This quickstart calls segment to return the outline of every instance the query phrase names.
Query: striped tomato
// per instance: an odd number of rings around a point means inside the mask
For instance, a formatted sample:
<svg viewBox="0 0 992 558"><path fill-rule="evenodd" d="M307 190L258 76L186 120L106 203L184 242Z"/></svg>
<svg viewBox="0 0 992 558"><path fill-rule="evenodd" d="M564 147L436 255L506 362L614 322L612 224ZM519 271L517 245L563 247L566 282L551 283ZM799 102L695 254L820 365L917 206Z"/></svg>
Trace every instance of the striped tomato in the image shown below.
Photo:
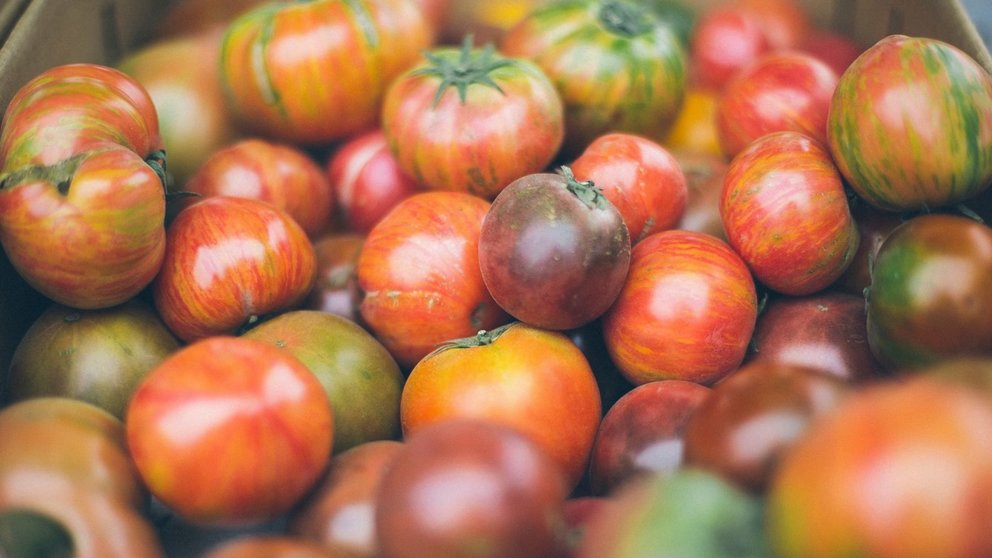
<svg viewBox="0 0 992 558"><path fill-rule="evenodd" d="M839 168L857 194L881 209L896 211L940 207L977 195L992 183L992 76L965 53L946 43L928 38L893 35L882 39L863 53L841 76L831 104L827 130L830 150Z"/></svg>

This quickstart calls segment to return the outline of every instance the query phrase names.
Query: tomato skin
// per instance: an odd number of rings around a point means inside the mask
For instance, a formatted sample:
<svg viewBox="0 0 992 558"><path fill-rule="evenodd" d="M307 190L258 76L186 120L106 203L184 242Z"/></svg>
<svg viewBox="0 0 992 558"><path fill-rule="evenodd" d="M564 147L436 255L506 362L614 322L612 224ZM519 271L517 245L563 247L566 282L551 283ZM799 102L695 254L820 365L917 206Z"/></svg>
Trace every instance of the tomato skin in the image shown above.
<svg viewBox="0 0 992 558"><path fill-rule="evenodd" d="M312 542L285 535L271 534L250 534L223 541L204 554L202 558L333 558L337 555L322 545Z"/></svg>
<svg viewBox="0 0 992 558"><path fill-rule="evenodd" d="M488 344L442 349L432 353L420 361L409 374L401 398L400 415L404 436L410 436L431 424L455 418L477 418L509 426L522 433L543 448L559 466L571 487L576 486L585 469L602 411L599 392L595 377L583 353L562 333L536 328L520 322L512 322ZM551 423L560 427L547 428Z"/></svg>
<svg viewBox="0 0 992 558"><path fill-rule="evenodd" d="M601 316L616 298L627 272L630 255L630 239L621 214L593 184L576 182L575 177L548 173L535 173L516 179L496 197L485 216L479 238L479 265L485 285L495 301L509 314L517 319L541 328L562 330L580 327ZM589 201L572 188L582 189L596 196L596 202Z"/></svg>
<svg viewBox="0 0 992 558"><path fill-rule="evenodd" d="M325 467L331 455L334 422L330 403L316 377L295 356L260 341L234 337L216 336L185 346L153 370L138 388L129 407L125 421L127 441L134 463L152 494L173 511L191 523L203 525L258 525L287 512L311 487Z"/></svg>
<svg viewBox="0 0 992 558"><path fill-rule="evenodd" d="M362 320L359 309L362 298L357 282L356 267L365 240L364 236L351 233L330 233L318 238L313 242L317 263L317 275L313 286L303 304L304 308L326 312L338 315L360 324Z"/></svg>
<svg viewBox="0 0 992 558"><path fill-rule="evenodd" d="M507 64L486 70L484 75L498 87L480 83L468 83L463 101L457 87L445 87L437 99L443 80L438 75L417 73L432 67L432 61L423 60L394 81L387 92L382 111L382 129L401 169L428 189L470 193L490 200L512 181L522 176L544 170L556 155L564 137L563 105L557 90L544 72L529 60L504 56L494 52L490 59ZM449 64L457 64L466 48L460 49L444 47L433 50L430 55ZM468 56L484 68L485 50L471 48Z"/></svg>
<svg viewBox="0 0 992 558"><path fill-rule="evenodd" d="M771 46L760 22L760 18L738 4L729 4L708 10L702 14L695 30L689 57L690 66L693 72L693 81L697 86L719 92L741 70L756 60L765 53L771 50Z"/></svg>
<svg viewBox="0 0 992 558"><path fill-rule="evenodd" d="M687 86L683 102L674 122L661 143L673 152L706 154L723 159L724 155L720 145L716 121L718 101L718 92L690 82Z"/></svg>
<svg viewBox="0 0 992 558"><path fill-rule="evenodd" d="M633 244L649 234L675 227L683 215L687 203L688 193L687 180L677 159L663 146L652 140L631 134L615 132L597 137L570 166L577 179L591 181L602 190L607 199L616 207L623 217Z"/></svg>
<svg viewBox="0 0 992 558"><path fill-rule="evenodd" d="M966 54L949 44L927 38L891 35L882 39L862 53L841 76L831 106L828 122L829 147L839 169L857 194L871 204L888 211L933 209L975 196L992 185L992 76Z"/></svg>
<svg viewBox="0 0 992 558"><path fill-rule="evenodd" d="M754 281L743 260L726 243L703 233L670 229L649 236L633 247L629 274L619 297L603 318L603 331L609 353L620 370L635 385L657 380L678 379L710 384L735 370L744 359L757 316L757 296Z"/></svg>
<svg viewBox="0 0 992 558"><path fill-rule="evenodd" d="M483 220L490 205L486 200L466 193L454 192L423 192L403 200L369 232L359 256L356 272L360 289L364 294L360 306L362 319L405 370L411 368L439 344L452 339L473 335L481 329L490 329L507 322L509 318L487 291L479 269L478 242Z"/></svg>
<svg viewBox="0 0 992 558"><path fill-rule="evenodd" d="M822 290L836 280L851 263L860 242L859 231L850 211L842 180L826 149L814 140L798 132L776 132L756 140L731 161L725 177L720 206L720 213L729 242L748 264L756 279L777 292L792 295L810 294Z"/></svg>
<svg viewBox="0 0 992 558"><path fill-rule="evenodd" d="M547 73L560 93L564 103L566 138L561 152L567 157L576 157L594 138L611 131L630 132L661 142L676 117L683 100L687 76L686 54L679 38L670 27L654 20L646 6L602 1L569 0L538 7L505 32L500 42L500 49L509 55L531 59Z"/></svg>
<svg viewBox="0 0 992 558"><path fill-rule="evenodd" d="M320 0L303 3L272 3L260 6L238 17L227 27L221 52L221 74L234 114L248 129L270 138L297 144L323 144L372 127L377 123L384 92L391 81L417 59L418 53L432 43L431 31L422 11L412 0L363 0L352 2Z"/></svg>
<svg viewBox="0 0 992 558"><path fill-rule="evenodd" d="M913 218L894 229L879 248L871 270L871 283L867 295L867 326L869 347L883 365L890 368L915 369L950 357L992 353L992 329L988 317L992 309L992 291L989 287L989 278L992 274L992 228L966 217L941 214L926 214Z"/></svg>

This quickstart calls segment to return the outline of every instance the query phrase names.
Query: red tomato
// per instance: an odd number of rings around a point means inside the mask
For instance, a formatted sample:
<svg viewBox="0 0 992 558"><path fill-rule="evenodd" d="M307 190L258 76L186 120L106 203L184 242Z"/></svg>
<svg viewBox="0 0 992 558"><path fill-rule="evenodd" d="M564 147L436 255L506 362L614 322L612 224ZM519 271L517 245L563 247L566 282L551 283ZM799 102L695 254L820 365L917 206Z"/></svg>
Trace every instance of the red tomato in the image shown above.
<svg viewBox="0 0 992 558"><path fill-rule="evenodd" d="M357 264L365 238L361 235L346 233L341 234L331 233L316 239L313 244L317 262L317 275L313 286L304 302L303 307L339 315L357 323L361 323L360 306L362 296L357 283Z"/></svg>
<svg viewBox="0 0 992 558"><path fill-rule="evenodd" d="M221 54L221 76L229 95L231 109L243 125L261 135L298 144L323 144L375 126L378 121L384 92L391 81L416 60L420 52L432 43L431 30L420 7L412 0L363 0L344 2L337 0L318 0L306 2L267 3L240 16L227 26Z"/></svg>
<svg viewBox="0 0 992 558"><path fill-rule="evenodd" d="M427 57L393 82L387 93L382 113L382 128L401 169L429 189L467 192L490 200L510 182L522 176L544 170L558 152L564 133L562 101L551 81L538 66L523 58L509 58L494 51L491 44L481 49L472 47L469 36L461 48L444 47L425 53Z"/></svg>
<svg viewBox="0 0 992 558"><path fill-rule="evenodd" d="M860 239L858 229L851 214L843 182L825 147L805 135L795 132L777 132L758 139L735 157L728 168L721 197L720 212L729 242L747 263L757 280L777 292L793 295L811 294L829 286L844 272L856 253Z"/></svg>
<svg viewBox="0 0 992 558"><path fill-rule="evenodd" d="M712 236L691 231L671 230L652 234L633 247L629 275L619 297L603 318L603 331L608 350L618 368L634 384L666 379L678 379L706 383L714 382L736 369L743 359L756 321L758 307L755 284L744 262L728 245Z"/></svg>
<svg viewBox="0 0 992 558"><path fill-rule="evenodd" d="M291 145L272 142L256 138L248 138L228 145L210 154L182 189L205 197L224 195L263 200L287 212L311 238L329 229L332 223L335 201L331 185L322 168L305 152Z"/></svg>
<svg viewBox="0 0 992 558"><path fill-rule="evenodd" d="M873 205L887 211L934 209L976 196L992 184L992 75L965 53L952 45L934 39L891 35L868 48L841 76L831 106L828 124L829 147L837 166L857 194Z"/></svg>
<svg viewBox="0 0 992 558"><path fill-rule="evenodd" d="M827 29L816 29L806 35L797 48L814 56L828 64L840 76L861 53L863 49L850 37Z"/></svg>
<svg viewBox="0 0 992 558"><path fill-rule="evenodd" d="M250 534L245 536L234 538L221 542L204 554L202 558L335 558L339 555L320 544L285 535L269 534Z"/></svg>
<svg viewBox="0 0 992 558"><path fill-rule="evenodd" d="M880 246L891 232L904 221L902 215L881 210L857 198L852 198L849 203L852 214L858 226L860 239L859 245L850 265L832 286L835 288L861 297L871 283L870 268Z"/></svg>
<svg viewBox="0 0 992 558"><path fill-rule="evenodd" d="M730 4L706 10L701 16L693 35L689 59L695 83L702 87L719 91L742 69L772 48L757 16L736 4Z"/></svg>
<svg viewBox="0 0 992 558"><path fill-rule="evenodd" d="M189 341L223 333L230 334L268 314L278 312L302 303L315 281L316 259L313 247L303 230L287 213L261 200L223 196L213 196L202 200L180 212L169 227L167 251L162 272L156 277L152 290L155 305L164 322L181 340Z"/></svg>
<svg viewBox="0 0 992 558"><path fill-rule="evenodd" d="M687 202L688 190L686 178L678 161L668 150L652 140L635 135L617 132L606 134L595 139L570 166L577 179L592 182L602 190L603 194L620 212L628 229L632 245L653 232L674 228L682 217Z"/></svg>
<svg viewBox="0 0 992 558"><path fill-rule="evenodd" d="M389 148L384 133L378 128L347 140L328 160L326 169L334 194L335 204L341 224L353 232L366 235L376 223L401 200L421 190L420 185L402 170Z"/></svg>
<svg viewBox="0 0 992 558"><path fill-rule="evenodd" d="M723 152L730 157L735 156L752 142L767 134L780 131L794 131L803 133L826 145L826 123L832 97L839 77L827 64L810 55L794 51L766 53L753 63L736 74L720 94L716 118L718 133Z"/></svg>
<svg viewBox="0 0 992 558"><path fill-rule="evenodd" d="M362 319L403 367L409 369L442 342L472 335L482 329L492 329L510 319L487 292L479 267L478 244L483 221L490 204L479 197L457 192L424 192L405 199L369 232L362 249L356 269L359 287L364 294L360 307Z"/></svg>
<svg viewBox="0 0 992 558"><path fill-rule="evenodd" d="M401 398L401 423L405 437L412 435L431 424L455 418L476 418L510 426L534 441L557 462L570 486L575 487L584 472L601 414L600 394L592 371L584 355L564 334L513 322L506 326L443 346L420 361L409 374Z"/></svg>
<svg viewBox="0 0 992 558"><path fill-rule="evenodd" d="M797 47L809 36L812 26L809 15L803 3L796 0L736 0L737 5L751 13L755 16L772 50L793 49Z"/></svg>
<svg viewBox="0 0 992 558"><path fill-rule="evenodd" d="M686 177L688 189L688 197L685 210L677 228L709 234L725 241L726 237L720 213L720 199L727 168L727 163L723 157L707 153L699 153L680 151L674 153Z"/></svg>
<svg viewBox="0 0 992 558"><path fill-rule="evenodd" d="M146 377L134 395L125 420L127 441L134 463L152 494L186 521L204 525L255 525L270 521L288 511L309 490L324 469L331 454L333 421L330 403L317 378L298 360L285 351L259 341L233 337L216 336L188 345L171 356Z"/></svg>

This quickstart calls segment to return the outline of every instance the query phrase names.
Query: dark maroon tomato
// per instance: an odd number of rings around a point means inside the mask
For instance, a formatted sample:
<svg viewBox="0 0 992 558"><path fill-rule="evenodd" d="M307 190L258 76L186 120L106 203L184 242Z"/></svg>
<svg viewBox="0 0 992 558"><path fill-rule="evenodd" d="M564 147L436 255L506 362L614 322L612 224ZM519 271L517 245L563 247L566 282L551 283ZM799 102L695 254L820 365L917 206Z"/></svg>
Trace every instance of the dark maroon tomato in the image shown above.
<svg viewBox="0 0 992 558"><path fill-rule="evenodd" d="M562 167L561 174L537 173L526 175L512 182L494 200L483 221L479 244L479 262L483 279L494 300L508 313L519 320L541 328L560 330L576 328L597 318L607 310L620 292L629 267L631 242L628 230L620 213L593 183L577 181L567 167Z"/></svg>
<svg viewBox="0 0 992 558"><path fill-rule="evenodd" d="M358 284L356 273L357 263L365 238L362 234L347 233L331 233L318 238L313 244L317 260L317 275L314 285L304 303L304 307L334 314L344 317L361 324L360 304L362 296Z"/></svg>
<svg viewBox="0 0 992 558"><path fill-rule="evenodd" d="M850 204L852 216L855 220L861 238L858 248L849 266L833 285L837 289L859 296L863 296L864 290L871 285L870 266L876 255L879 248L890 232L903 222L903 218L898 214L881 210L862 201L858 198L853 198Z"/></svg>
<svg viewBox="0 0 992 558"><path fill-rule="evenodd" d="M568 489L560 467L534 443L514 430L489 421L469 419L452 419L429 426L410 437L396 454L381 480L376 505L376 532L384 555L393 558L503 557L528 558L545 558L557 555L564 548L560 535L564 529L563 509Z"/></svg>
<svg viewBox="0 0 992 558"><path fill-rule="evenodd" d="M816 294L800 297L784 297L772 299L758 317L747 361L765 361L815 368L849 381L858 381L877 378L884 369L873 356L867 342L865 301L863 297L841 292L824 291Z"/></svg>
<svg viewBox="0 0 992 558"><path fill-rule="evenodd" d="M836 377L807 368L770 362L757 362L745 366L715 386L710 394L698 407L688 421L684 435L686 465L713 471L742 487L757 492L763 491L773 476L780 458L794 442L800 439L816 419L831 412L852 389L848 383Z"/></svg>
<svg viewBox="0 0 992 558"><path fill-rule="evenodd" d="M596 494L606 495L636 476L658 473L671 473L683 464L683 431L693 412L710 393L711 389L700 384L681 380L661 380L642 384L634 388L618 400L605 415L598 430L591 457L589 474L591 490Z"/></svg>

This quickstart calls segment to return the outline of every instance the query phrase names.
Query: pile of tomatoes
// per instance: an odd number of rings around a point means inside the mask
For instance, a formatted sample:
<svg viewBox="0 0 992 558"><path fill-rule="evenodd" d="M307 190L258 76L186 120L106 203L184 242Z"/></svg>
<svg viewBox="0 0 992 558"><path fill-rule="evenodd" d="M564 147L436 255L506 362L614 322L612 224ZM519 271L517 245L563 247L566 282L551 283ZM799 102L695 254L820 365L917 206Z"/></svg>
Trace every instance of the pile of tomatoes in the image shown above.
<svg viewBox="0 0 992 558"><path fill-rule="evenodd" d="M0 243L12 267L46 303L18 343L0 387L0 553L6 556L505 557L524 558L937 556L992 556L992 228L992 75L962 50L936 39L893 34L867 46L816 25L797 0L729 0L705 11L674 0L514 0L313 0L308 2L179 0L171 3L152 40L114 65L74 64L50 68L23 85L7 107L0 130Z"/></svg>

